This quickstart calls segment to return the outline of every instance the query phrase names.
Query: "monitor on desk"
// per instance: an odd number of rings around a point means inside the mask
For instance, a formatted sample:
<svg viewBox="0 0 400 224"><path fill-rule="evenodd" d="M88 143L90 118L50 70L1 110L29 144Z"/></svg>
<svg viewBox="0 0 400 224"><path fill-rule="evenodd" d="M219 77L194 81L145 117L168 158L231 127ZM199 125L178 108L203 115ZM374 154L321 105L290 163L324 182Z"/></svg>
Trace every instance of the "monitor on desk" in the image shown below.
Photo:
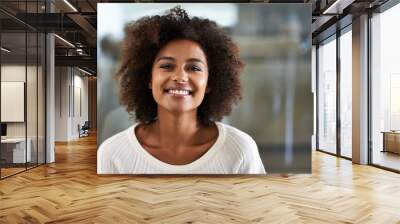
<svg viewBox="0 0 400 224"><path fill-rule="evenodd" d="M7 136L7 124L5 123L1 123L1 136L2 138Z"/></svg>

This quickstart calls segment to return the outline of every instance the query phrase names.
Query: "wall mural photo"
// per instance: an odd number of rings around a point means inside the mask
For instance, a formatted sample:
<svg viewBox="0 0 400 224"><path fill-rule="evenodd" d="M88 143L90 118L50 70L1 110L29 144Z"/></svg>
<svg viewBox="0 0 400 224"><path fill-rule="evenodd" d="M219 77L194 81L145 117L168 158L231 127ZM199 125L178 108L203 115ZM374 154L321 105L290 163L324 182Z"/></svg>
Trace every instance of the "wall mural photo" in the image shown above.
<svg viewBox="0 0 400 224"><path fill-rule="evenodd" d="M280 172L311 173L311 146L313 107L311 88L311 7L306 4L235 4L231 3L203 4L190 3L180 4L149 3L139 4L104 3L98 5L98 137L97 174L254 174L261 175Z"/></svg>

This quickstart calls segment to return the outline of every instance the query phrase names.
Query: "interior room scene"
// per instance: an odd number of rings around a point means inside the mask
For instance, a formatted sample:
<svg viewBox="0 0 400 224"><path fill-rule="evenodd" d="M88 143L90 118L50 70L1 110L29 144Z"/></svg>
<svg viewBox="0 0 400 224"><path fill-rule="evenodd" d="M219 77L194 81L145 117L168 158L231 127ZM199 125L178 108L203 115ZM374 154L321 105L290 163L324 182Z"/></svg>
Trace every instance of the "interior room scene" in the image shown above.
<svg viewBox="0 0 400 224"><path fill-rule="evenodd" d="M223 1L220 16L227 12L234 13L236 23L253 20L260 30L245 24L240 30L226 23L220 25L248 47L243 49L243 56L252 60L248 70L262 77L262 66L267 65L267 71L276 75L298 69L298 83L308 87L306 91L312 98L312 102L299 103L293 117L289 118L273 108L286 104L280 101L265 110L266 119L278 112L281 119L293 119L295 124L307 123L313 131L307 144L302 145L298 156L310 158L309 165L293 163L300 172L282 169L278 172L271 171L263 175L98 175L96 171L97 148L106 138L102 133L110 135L131 124L122 108L114 109L98 106L105 102L112 106L118 105L117 88L104 91L104 85L111 85L103 76L102 70L114 75L120 53L119 38L100 30L99 5L106 3L126 3L125 11L114 12L111 8L104 10L119 20L127 13L135 18L137 12L129 12L128 4L146 3L152 9L150 4L162 1L74 0L0 0L0 115L1 133L0 156L0 223L184 223L400 223L400 124L400 67L397 54L400 50L400 31L397 27L400 20L400 2L396 0L243 0ZM274 12L257 14L240 12L238 4L307 4L312 19L307 25L290 17L291 22L284 30L263 26L263 20L275 20ZM311 27L310 42L302 45L310 47L310 58L290 67L283 67L268 53L264 56L263 51L278 52L279 57L287 57L286 50L292 47L279 45L283 38L298 38L287 31L303 25ZM255 41L248 36L240 36L245 32L269 32L273 38L266 38L264 48L252 48ZM271 132L259 134L273 135L274 139L289 138L279 131L291 129L281 120L276 120ZM269 77L265 90L271 89L281 94L287 86L277 85L277 78ZM248 110L236 111L233 116L249 119L256 116L248 103ZM283 156L272 158L264 155L263 159L271 164L290 159ZM245 82L245 88L251 89L262 84L255 79ZM256 104L254 95L245 95L248 102ZM275 146L270 153L280 152L285 147ZM106 116L122 118L123 122L114 122ZM301 94L299 89L291 86L295 97ZM295 119L308 112L310 119ZM201 5L211 1L198 3L200 11ZM118 29L116 25L108 29Z"/></svg>

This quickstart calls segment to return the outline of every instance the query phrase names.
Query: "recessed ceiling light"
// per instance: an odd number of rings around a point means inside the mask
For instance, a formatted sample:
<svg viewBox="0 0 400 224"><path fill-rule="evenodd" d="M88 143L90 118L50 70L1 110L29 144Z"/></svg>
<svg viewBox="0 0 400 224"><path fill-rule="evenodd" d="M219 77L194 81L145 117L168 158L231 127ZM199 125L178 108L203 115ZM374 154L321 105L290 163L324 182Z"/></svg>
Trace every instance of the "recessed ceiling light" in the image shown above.
<svg viewBox="0 0 400 224"><path fill-rule="evenodd" d="M78 12L78 10L69 2L67 1L69 0L64 0L64 1L73 11Z"/></svg>
<svg viewBox="0 0 400 224"><path fill-rule="evenodd" d="M68 45L74 48L75 48L75 45L74 45L65 39L60 36L56 34L53 35Z"/></svg>
<svg viewBox="0 0 400 224"><path fill-rule="evenodd" d="M322 14L341 14L343 13L343 9L347 7L355 1L356 0L336 0L325 10L324 10Z"/></svg>
<svg viewBox="0 0 400 224"><path fill-rule="evenodd" d="M84 73L90 76L93 75L93 74L89 72L78 67L78 71L79 70Z"/></svg>

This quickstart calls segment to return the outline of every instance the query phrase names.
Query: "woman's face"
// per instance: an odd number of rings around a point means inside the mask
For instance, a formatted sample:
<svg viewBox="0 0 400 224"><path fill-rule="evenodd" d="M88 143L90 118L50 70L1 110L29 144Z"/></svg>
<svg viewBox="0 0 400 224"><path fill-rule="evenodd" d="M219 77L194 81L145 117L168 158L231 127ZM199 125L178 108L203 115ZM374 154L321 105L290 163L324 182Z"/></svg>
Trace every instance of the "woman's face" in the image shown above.
<svg viewBox="0 0 400 224"><path fill-rule="evenodd" d="M208 67L205 54L198 43L190 40L175 40L170 42L159 51L153 63L152 70L151 87L153 96L159 107L161 107L173 113L180 113L192 111L197 109L203 100L207 88L208 72Z"/></svg>

